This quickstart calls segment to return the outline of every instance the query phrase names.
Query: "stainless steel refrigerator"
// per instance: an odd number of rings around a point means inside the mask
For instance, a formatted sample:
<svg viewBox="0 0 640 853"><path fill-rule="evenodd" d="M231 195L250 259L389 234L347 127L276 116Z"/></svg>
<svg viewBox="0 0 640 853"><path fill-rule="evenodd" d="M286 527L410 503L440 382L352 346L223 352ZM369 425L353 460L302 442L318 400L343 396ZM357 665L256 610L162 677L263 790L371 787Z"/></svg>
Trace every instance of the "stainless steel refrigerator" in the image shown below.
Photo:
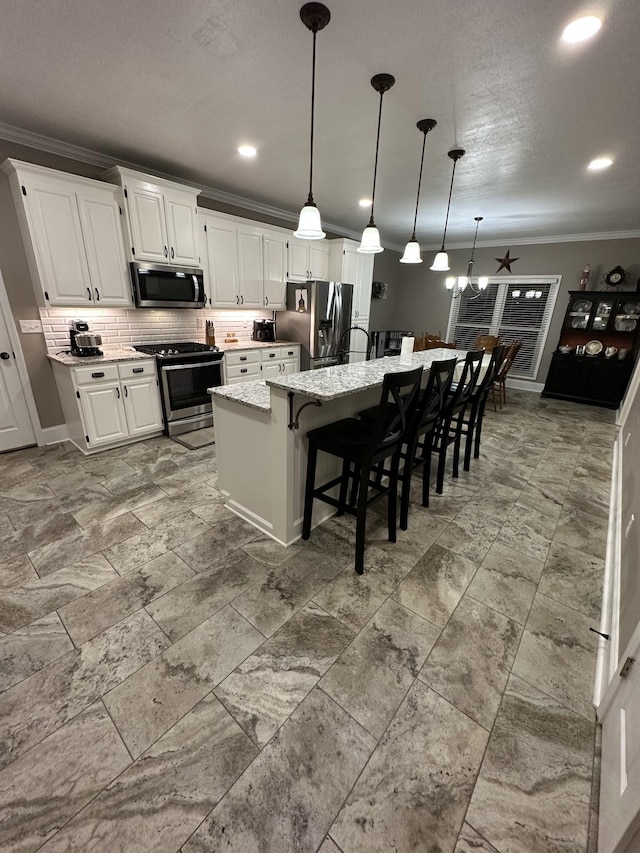
<svg viewBox="0 0 640 853"><path fill-rule="evenodd" d="M349 335L347 331L350 327L353 295L353 285L338 282L320 281L288 282L286 297L287 310L276 312L276 335L278 339L301 343L301 370L315 369L340 363L340 351L346 353L349 349Z"/></svg>

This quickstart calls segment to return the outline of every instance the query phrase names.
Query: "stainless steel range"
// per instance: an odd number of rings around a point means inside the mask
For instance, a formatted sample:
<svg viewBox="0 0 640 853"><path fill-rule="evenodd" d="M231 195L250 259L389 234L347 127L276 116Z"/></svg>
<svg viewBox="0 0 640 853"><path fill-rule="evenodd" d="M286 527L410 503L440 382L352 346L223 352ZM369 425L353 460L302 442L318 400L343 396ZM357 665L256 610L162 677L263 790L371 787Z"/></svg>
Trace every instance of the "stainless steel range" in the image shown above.
<svg viewBox="0 0 640 853"><path fill-rule="evenodd" d="M214 346L192 342L172 342L163 344L147 344L135 346L136 350L147 354L154 355L157 359L166 434L175 435L213 425L212 403L207 388L222 385L222 361L225 354Z"/></svg>

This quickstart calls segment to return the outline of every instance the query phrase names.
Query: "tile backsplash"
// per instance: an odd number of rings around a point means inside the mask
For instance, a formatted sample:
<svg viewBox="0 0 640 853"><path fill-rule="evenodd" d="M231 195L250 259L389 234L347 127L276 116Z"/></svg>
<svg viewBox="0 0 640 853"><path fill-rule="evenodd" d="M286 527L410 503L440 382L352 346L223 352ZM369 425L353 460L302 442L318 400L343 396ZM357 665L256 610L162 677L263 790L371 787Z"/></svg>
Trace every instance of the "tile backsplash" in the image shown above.
<svg viewBox="0 0 640 853"><path fill-rule="evenodd" d="M217 345L223 346L225 337L237 337L239 341L250 341L254 319L271 319L273 315L271 311L257 310L224 310L104 308L40 308L40 315L48 352L69 348L69 325L72 320L82 319L88 322L90 331L102 335L103 346L126 346L132 344L180 341L192 341L205 342L205 320L214 321Z"/></svg>

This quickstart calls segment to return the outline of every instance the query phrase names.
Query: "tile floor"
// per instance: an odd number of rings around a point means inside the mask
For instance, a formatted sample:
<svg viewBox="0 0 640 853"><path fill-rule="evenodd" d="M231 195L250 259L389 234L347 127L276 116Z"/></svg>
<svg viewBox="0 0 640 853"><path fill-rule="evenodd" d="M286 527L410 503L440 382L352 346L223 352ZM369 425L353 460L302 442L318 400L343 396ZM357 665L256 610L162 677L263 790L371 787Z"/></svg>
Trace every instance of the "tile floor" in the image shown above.
<svg viewBox="0 0 640 853"><path fill-rule="evenodd" d="M382 512L369 517L365 576L353 574L353 519L333 519L313 533L310 542L282 550L225 509L217 489L215 447L190 450L164 437L86 458L67 444L0 455L0 849L8 851L195 851L365 853L432 851L526 853L595 851L597 742L591 699L599 612L606 532L611 452L615 431L612 413L511 392L507 408L487 414L481 458L426 509L413 506L409 529L394 546L385 540Z"/></svg>

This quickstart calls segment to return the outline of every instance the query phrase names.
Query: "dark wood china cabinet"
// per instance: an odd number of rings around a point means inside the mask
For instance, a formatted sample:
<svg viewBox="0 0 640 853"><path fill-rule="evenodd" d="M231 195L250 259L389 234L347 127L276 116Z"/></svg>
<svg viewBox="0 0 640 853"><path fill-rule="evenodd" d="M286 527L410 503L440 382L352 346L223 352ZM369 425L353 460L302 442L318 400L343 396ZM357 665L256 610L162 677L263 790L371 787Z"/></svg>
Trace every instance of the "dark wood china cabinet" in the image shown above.
<svg viewBox="0 0 640 853"><path fill-rule="evenodd" d="M617 409L624 395L637 355L640 325L640 293L603 291L570 291L568 304L558 345L553 355L542 396L564 399Z"/></svg>

